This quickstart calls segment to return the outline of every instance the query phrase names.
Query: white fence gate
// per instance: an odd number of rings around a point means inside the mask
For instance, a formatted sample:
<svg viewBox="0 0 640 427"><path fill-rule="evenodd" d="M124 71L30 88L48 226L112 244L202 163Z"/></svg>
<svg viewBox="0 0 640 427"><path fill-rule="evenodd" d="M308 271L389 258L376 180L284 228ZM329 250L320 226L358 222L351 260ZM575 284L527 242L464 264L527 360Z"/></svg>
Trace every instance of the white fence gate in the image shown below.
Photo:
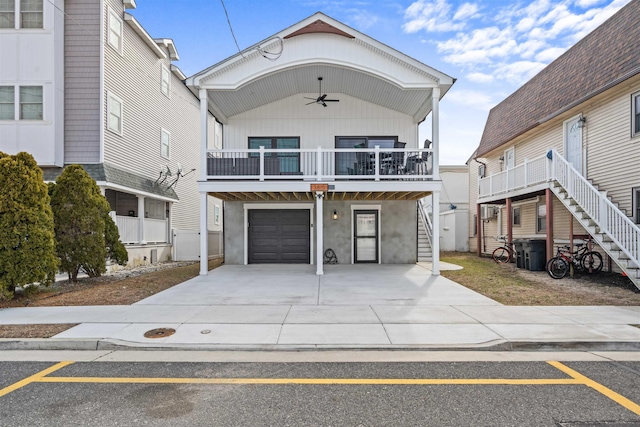
<svg viewBox="0 0 640 427"><path fill-rule="evenodd" d="M199 260L199 255L200 245L199 241L200 235L198 231L194 230L179 230L173 229L173 241L175 257L175 261L195 261ZM218 258L223 256L222 248L222 232L218 231L209 231L208 248L208 253L210 258Z"/></svg>

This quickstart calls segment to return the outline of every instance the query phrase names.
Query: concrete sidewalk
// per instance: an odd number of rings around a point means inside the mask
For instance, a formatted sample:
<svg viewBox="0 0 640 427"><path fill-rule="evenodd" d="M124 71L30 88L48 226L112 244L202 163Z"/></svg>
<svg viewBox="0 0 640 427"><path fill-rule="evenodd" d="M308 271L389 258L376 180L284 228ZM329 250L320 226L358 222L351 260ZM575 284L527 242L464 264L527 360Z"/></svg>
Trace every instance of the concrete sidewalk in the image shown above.
<svg viewBox="0 0 640 427"><path fill-rule="evenodd" d="M327 265L324 276L315 276L315 267L306 265L267 265L225 266L200 276L130 306L61 307L12 308L0 310L0 324L30 324L75 323L80 324L47 340L0 340L0 349L42 348L57 349L105 349L126 347L186 349L268 349L272 350L325 349L450 349L519 350L541 349L604 350L640 350L640 328L631 325L640 325L640 307L524 307L504 306L441 276L432 276L429 270L420 265ZM176 332L155 338L144 338L145 332L159 328L170 328Z"/></svg>

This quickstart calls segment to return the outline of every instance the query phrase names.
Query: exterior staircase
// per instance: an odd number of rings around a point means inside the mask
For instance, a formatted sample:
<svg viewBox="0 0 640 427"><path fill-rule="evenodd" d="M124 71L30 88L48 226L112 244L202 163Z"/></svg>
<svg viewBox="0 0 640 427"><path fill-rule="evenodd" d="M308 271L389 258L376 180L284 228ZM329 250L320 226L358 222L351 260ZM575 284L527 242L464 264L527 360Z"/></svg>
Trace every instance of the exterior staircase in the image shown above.
<svg viewBox="0 0 640 427"><path fill-rule="evenodd" d="M600 191L586 179L569 163L553 149L546 155L551 160L549 174L552 183L551 190L599 245L640 290L640 227L632 222L607 196L605 191Z"/></svg>
<svg viewBox="0 0 640 427"><path fill-rule="evenodd" d="M418 232L418 262L432 262L432 247L431 243L432 233L431 223L428 215L425 211L423 200L419 200L417 205L418 213L418 222L417 226Z"/></svg>

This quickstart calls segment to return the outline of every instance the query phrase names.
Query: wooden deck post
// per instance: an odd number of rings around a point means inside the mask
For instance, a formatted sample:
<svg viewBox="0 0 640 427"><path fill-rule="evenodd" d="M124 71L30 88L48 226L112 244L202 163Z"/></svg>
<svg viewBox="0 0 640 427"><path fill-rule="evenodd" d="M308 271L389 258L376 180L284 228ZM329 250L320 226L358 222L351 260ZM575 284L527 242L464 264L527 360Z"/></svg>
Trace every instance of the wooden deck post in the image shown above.
<svg viewBox="0 0 640 427"><path fill-rule="evenodd" d="M545 191L546 217L546 255L547 261L554 256L553 249L554 245L553 214L553 193L548 187Z"/></svg>

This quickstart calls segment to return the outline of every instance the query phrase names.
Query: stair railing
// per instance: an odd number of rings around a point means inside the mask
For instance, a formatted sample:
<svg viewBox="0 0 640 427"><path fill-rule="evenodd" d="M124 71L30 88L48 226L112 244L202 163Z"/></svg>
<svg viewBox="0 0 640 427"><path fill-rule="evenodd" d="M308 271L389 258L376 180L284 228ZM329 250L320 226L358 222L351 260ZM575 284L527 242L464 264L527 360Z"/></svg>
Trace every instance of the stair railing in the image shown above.
<svg viewBox="0 0 640 427"><path fill-rule="evenodd" d="M432 226L431 221L428 214L425 212L425 208L423 199L418 199L418 210L421 218L422 224L426 232L426 235L429 242L430 246L432 246Z"/></svg>
<svg viewBox="0 0 640 427"><path fill-rule="evenodd" d="M552 178L558 182L599 227L601 232L605 233L636 266L640 265L640 227L634 223L607 198L605 194L599 191L555 150L550 150L547 156L550 160Z"/></svg>

